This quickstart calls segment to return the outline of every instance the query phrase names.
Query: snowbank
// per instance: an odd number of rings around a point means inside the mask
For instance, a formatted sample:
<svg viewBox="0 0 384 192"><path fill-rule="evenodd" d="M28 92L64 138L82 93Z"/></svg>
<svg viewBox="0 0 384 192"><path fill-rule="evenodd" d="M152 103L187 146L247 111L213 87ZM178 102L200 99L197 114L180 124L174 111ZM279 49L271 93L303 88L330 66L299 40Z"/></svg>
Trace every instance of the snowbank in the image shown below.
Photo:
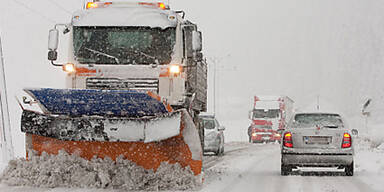
<svg viewBox="0 0 384 192"><path fill-rule="evenodd" d="M170 164L163 162L156 172L152 170L146 170L130 161L119 158L115 162L108 158L104 159L94 158L90 161L86 160L74 155L70 155L61 150L57 156L44 153L40 156L34 156L28 161L24 159L13 160L9 162L8 166L0 177L0 182L10 185L21 186L47 187L51 188L56 187L68 187L72 188L76 187L85 188L103 188L133 190L184 190L197 188L200 184L199 180L200 176L195 176L188 166L188 168L183 168L178 164Z"/></svg>
<svg viewBox="0 0 384 192"><path fill-rule="evenodd" d="M355 149L356 153L355 158L355 167L357 171L357 176L363 181L368 184L374 189L378 191L382 191L382 184L384 181L384 151L383 144L378 145L377 140L373 140L366 138L359 137L359 139L355 139L356 143L355 144Z"/></svg>

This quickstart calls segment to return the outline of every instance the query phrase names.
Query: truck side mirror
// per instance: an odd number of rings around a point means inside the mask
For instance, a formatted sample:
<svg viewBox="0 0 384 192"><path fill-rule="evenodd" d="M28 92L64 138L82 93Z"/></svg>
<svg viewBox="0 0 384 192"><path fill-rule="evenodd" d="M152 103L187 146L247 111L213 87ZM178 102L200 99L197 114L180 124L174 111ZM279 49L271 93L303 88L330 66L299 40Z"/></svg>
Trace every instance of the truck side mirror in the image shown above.
<svg viewBox="0 0 384 192"><path fill-rule="evenodd" d="M59 37L59 31L56 29L52 29L49 31L48 48L49 52L48 53L48 60L53 61L57 60L57 53Z"/></svg>
<svg viewBox="0 0 384 192"><path fill-rule="evenodd" d="M198 52L202 50L202 35L200 31L192 31L192 47L193 51L194 51Z"/></svg>

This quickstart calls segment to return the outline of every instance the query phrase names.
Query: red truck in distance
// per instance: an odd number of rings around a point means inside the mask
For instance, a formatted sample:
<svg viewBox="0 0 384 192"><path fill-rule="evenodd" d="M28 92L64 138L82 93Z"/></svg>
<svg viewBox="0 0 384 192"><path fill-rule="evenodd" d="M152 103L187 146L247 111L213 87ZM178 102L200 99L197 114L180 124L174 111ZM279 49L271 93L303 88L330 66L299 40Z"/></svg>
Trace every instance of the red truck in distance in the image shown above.
<svg viewBox="0 0 384 192"><path fill-rule="evenodd" d="M254 100L253 109L249 112L249 117L251 121L251 124L248 129L249 142L253 143L276 142L280 142L281 135L279 134L280 130L284 130L287 123L291 117L293 113L293 100L286 96L254 96Z"/></svg>

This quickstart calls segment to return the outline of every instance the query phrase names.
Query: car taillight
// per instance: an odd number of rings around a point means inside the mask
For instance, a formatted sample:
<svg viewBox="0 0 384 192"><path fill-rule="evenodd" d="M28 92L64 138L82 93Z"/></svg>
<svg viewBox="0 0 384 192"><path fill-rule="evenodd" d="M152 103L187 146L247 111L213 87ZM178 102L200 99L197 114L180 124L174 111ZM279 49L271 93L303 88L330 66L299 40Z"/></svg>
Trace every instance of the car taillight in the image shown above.
<svg viewBox="0 0 384 192"><path fill-rule="evenodd" d="M352 139L350 134L348 133L344 133L343 138L342 144L342 148L347 148L351 147L352 143Z"/></svg>
<svg viewBox="0 0 384 192"><path fill-rule="evenodd" d="M294 147L293 146L292 139L292 134L290 132L286 132L285 134L284 132L283 142L283 146L290 148Z"/></svg>

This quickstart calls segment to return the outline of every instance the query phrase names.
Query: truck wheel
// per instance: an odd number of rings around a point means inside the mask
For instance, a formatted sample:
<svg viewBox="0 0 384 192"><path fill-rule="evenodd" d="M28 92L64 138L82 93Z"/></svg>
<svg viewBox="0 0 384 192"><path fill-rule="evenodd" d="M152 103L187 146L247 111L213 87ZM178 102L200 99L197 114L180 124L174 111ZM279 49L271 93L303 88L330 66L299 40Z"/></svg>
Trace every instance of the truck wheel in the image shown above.
<svg viewBox="0 0 384 192"><path fill-rule="evenodd" d="M354 163L353 162L349 165L345 166L345 170L346 176L353 176L354 172Z"/></svg>
<svg viewBox="0 0 384 192"><path fill-rule="evenodd" d="M282 176L286 176L290 174L292 171L292 167L284 164L281 164L281 174Z"/></svg>

